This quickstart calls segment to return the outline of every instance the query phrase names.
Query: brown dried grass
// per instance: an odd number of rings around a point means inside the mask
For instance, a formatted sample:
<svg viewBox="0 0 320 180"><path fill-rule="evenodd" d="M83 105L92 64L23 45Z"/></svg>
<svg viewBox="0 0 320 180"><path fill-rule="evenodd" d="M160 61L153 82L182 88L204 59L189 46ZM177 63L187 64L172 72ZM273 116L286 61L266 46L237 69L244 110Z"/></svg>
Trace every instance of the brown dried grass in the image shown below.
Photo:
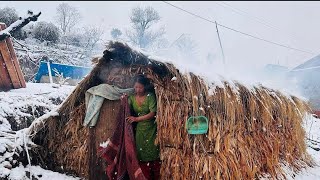
<svg viewBox="0 0 320 180"><path fill-rule="evenodd" d="M279 92L261 86L250 89L236 82L233 86L230 82L224 82L224 88L206 84L201 78L193 74L182 75L172 64L165 64L168 74L161 77L148 66L133 65L120 67L112 62L101 59L91 73L82 81L59 109L60 116L46 119L46 127L42 133L46 139L42 145L52 159L55 167L63 166L65 171L72 172L83 177L88 177L89 167L88 140L88 129L81 126L85 115L84 95L87 89L101 83L113 83L122 87L132 87L132 77L143 72L154 83L158 104L157 118L158 134L156 141L160 146L163 163L161 170L162 179L254 179L264 174L268 174L277 179L286 179L285 175L281 168L281 163L286 161L296 172L304 167L313 165L311 158L306 152L306 146L304 141L305 135L302 125L304 113L309 111L308 105L294 96L288 97L283 95ZM185 128L187 118L193 115L205 115L209 120L209 132L204 135L189 135ZM209 89L215 93L209 95ZM175 76L178 80L170 81ZM117 67L117 71L111 71ZM200 106L204 110L199 110Z"/></svg>
<svg viewBox="0 0 320 180"><path fill-rule="evenodd" d="M162 179L255 179L260 175L267 174L276 179L285 179L286 177L281 167L281 162L286 162L296 171L313 164L310 156L306 153L305 134L302 124L304 114L310 110L306 103L293 96L289 97L285 96L279 92L261 86L249 89L239 83L231 84L224 81L224 88L214 87L214 95L209 95L207 86L199 76L189 74L190 79L184 76L177 77L176 92L172 86L167 89L155 84L158 101L158 113L157 117L158 127L158 134L157 141L161 148L161 156L164 162L161 171ZM205 115L209 120L209 132L205 135L188 135L184 125L188 117L194 115ZM178 101L174 101L183 91L183 97ZM198 108L203 107L203 112Z"/></svg>

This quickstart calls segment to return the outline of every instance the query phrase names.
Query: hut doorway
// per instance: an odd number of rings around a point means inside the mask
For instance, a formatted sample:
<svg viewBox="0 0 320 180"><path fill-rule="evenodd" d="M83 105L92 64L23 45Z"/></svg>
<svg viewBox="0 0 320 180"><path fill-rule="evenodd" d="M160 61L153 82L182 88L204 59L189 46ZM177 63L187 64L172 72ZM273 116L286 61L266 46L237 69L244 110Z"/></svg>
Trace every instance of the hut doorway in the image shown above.
<svg viewBox="0 0 320 180"><path fill-rule="evenodd" d="M105 171L106 168L105 163L101 157L99 155L98 149L100 145L100 143L107 141L112 135L115 129L117 116L118 113L120 108L120 100L113 100L113 101L105 99L101 108L100 113L99 119L95 127L90 128L89 131L89 136L88 140L90 145L89 146L89 179L92 180L108 179L107 178Z"/></svg>
<svg viewBox="0 0 320 180"><path fill-rule="evenodd" d="M95 126L89 127L88 138L88 150L89 160L88 164L89 168L89 179L96 180L108 179L106 172L106 162L101 156L100 151L99 153L100 144L109 140L112 136L115 131L117 131L117 120L118 114L120 110L121 102L120 100L112 100L104 99L100 112L98 120ZM121 73L118 68L114 68L109 71L107 79L102 83L111 84L118 87L122 89L132 88L134 84L133 78L139 75L135 73L130 75ZM154 85L151 83L148 89L150 93L155 93ZM135 127L133 127L133 128L135 132Z"/></svg>

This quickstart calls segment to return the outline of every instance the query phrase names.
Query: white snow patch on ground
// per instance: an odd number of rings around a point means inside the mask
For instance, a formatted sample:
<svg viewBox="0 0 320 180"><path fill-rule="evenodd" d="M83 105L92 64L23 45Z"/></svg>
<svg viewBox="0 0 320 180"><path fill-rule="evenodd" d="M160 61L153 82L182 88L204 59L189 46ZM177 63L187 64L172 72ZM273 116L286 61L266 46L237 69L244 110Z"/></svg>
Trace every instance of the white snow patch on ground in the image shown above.
<svg viewBox="0 0 320 180"><path fill-rule="evenodd" d="M26 172L31 172L31 175L35 177L40 180L76 180L81 179L71 176L70 176L56 172L50 171L51 170L46 170L42 168L39 166L31 166L23 167L23 165L19 164L21 165L11 170L9 177L10 180L16 180L29 179L27 175L26 176Z"/></svg>
<svg viewBox="0 0 320 180"><path fill-rule="evenodd" d="M11 126L8 121L7 117L12 117L18 124L26 121L26 118L32 119L36 119L40 115L39 109L41 109L46 113L53 109L59 105L55 101L59 100L60 101L64 100L72 91L76 87L66 85L56 88L49 84L39 83L27 83L26 88L16 89L11 90L7 92L0 92L0 131L11 130Z"/></svg>
<svg viewBox="0 0 320 180"><path fill-rule="evenodd" d="M55 180L63 180L80 179L74 177L44 169L38 166L24 167L20 163L18 167L12 168L12 162L17 161L12 159L13 155L23 150L23 143L32 144L31 140L27 137L24 138L24 134L28 132L28 128L22 129L18 131L12 131L10 123L6 117L10 116L15 118L18 123L21 118L29 117L33 115L26 112L26 107L44 107L49 112L38 118L39 121L45 117L59 115L53 110L60 106L51 100L59 98L62 101L74 90L75 86L70 86L64 85L57 88L52 87L52 84L32 83L27 83L26 88L14 89L7 92L0 92L0 179L6 179L18 180L29 179L26 172L30 172L35 177L40 180L54 179Z"/></svg>
<svg viewBox="0 0 320 180"><path fill-rule="evenodd" d="M307 168L303 170L299 173L293 178L291 176L291 179L300 180L315 180L320 179L320 166L318 166L311 168ZM312 148L308 147L307 151L313 158L316 161L317 165L320 165L320 152L318 151L313 150ZM290 177L287 178L290 179Z"/></svg>
<svg viewBox="0 0 320 180"><path fill-rule="evenodd" d="M293 179L298 180L313 180L320 179L320 151L317 151L312 148L320 148L320 143L314 142L307 140L307 142L306 142L308 146L307 148L307 152L311 155L314 161L316 162L317 166L311 168L311 167L304 169L293 177L288 177L289 180ZM306 137L313 140L320 142L320 119L315 118L311 115L307 115L304 120L304 126L306 133ZM289 170L288 174L293 174Z"/></svg>

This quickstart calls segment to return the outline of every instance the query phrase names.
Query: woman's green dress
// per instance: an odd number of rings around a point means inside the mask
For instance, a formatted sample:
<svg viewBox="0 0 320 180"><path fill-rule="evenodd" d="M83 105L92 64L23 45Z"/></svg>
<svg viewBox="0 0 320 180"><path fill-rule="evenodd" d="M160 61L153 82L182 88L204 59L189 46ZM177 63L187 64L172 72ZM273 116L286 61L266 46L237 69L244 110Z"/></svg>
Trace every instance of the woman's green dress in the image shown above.
<svg viewBox="0 0 320 180"><path fill-rule="evenodd" d="M157 125L154 117L151 119L143 121L137 123L136 130L135 138L136 142L137 154L138 160L145 162L149 161L153 161L159 159L159 155L160 153L159 148L160 147L155 145L155 140L157 133ZM129 96L129 103L130 107L134 112L137 116L142 116L147 114L151 112L156 112L157 110L157 103L155 95L152 93L148 93L144 101L141 106L138 105L135 99L134 95Z"/></svg>

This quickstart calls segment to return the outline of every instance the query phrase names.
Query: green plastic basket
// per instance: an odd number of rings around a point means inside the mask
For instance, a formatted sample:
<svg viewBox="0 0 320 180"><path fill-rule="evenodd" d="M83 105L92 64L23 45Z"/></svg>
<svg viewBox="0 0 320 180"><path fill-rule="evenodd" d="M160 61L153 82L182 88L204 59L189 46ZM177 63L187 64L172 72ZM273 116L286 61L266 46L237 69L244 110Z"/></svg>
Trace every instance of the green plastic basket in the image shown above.
<svg viewBox="0 0 320 180"><path fill-rule="evenodd" d="M186 125L188 133L189 134L206 134L208 131L208 118L204 116L192 116L187 119Z"/></svg>

